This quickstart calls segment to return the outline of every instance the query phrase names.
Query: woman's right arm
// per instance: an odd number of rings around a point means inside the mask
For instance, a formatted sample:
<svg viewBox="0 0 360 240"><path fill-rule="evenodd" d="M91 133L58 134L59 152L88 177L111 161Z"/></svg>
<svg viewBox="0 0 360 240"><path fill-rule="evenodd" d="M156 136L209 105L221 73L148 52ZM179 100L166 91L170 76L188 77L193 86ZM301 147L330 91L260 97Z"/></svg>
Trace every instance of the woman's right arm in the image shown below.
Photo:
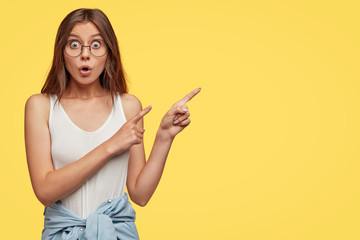
<svg viewBox="0 0 360 240"><path fill-rule="evenodd" d="M36 196L43 205L48 206L73 192L79 188L107 162L110 158L127 150L133 145L141 142L142 136L144 130L136 127L136 122L151 110L147 108L140 112L132 119L125 123L116 134L83 157L60 169L54 171L51 155L51 139L48 125L49 113L49 97L41 94L37 94L30 97L26 103L25 110L25 143L28 166L32 185Z"/></svg>

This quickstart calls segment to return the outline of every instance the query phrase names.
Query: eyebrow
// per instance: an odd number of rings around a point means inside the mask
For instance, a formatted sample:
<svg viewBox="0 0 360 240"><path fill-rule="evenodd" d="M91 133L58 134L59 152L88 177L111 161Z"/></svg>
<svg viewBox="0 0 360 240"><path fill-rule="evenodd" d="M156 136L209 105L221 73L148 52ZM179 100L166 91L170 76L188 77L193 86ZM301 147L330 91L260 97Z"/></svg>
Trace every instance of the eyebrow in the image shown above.
<svg viewBox="0 0 360 240"><path fill-rule="evenodd" d="M103 36L99 33L95 34L89 36L91 37L100 36L102 37ZM69 36L69 37L72 36L80 38L80 36L75 34L70 33Z"/></svg>

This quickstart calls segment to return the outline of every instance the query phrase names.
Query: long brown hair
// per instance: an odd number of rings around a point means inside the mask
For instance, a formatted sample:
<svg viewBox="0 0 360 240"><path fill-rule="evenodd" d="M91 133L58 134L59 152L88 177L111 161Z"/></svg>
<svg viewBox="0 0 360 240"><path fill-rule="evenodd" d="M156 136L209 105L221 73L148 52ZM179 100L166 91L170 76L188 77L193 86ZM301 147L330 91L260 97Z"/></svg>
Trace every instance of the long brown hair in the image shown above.
<svg viewBox="0 0 360 240"><path fill-rule="evenodd" d="M102 87L110 92L113 97L117 93L127 93L128 91L124 72L121 60L117 38L109 20L105 14L100 9L92 9L82 8L73 11L66 16L61 23L58 30L55 42L53 61L45 83L40 93L57 94L59 101L69 82L70 76L69 72L66 70L64 62L63 49L67 42L68 37L71 31L76 24L82 22L91 22L98 28L104 39L108 47L108 53L104 70L100 75L100 82Z"/></svg>

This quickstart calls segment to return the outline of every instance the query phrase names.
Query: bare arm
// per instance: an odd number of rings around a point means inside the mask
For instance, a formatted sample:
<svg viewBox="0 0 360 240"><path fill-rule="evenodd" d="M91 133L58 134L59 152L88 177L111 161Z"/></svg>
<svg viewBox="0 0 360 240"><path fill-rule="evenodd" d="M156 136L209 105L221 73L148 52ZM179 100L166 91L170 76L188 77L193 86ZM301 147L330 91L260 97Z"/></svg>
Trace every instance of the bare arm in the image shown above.
<svg viewBox="0 0 360 240"><path fill-rule="evenodd" d="M83 157L60 169L54 170L51 157L51 143L50 134L48 126L49 108L49 98L44 95L39 94L29 98L25 107L25 140L27 160L32 184L35 194L41 203L47 206L68 195L82 186L84 182L99 170L112 156L119 154L129 149L132 145L140 143L142 136L142 129L133 128L136 123L131 121L123 125L122 128L110 139L115 139L116 144L110 144L110 141L106 141ZM139 119L151 109L145 109L138 114Z"/></svg>
<svg viewBox="0 0 360 240"><path fill-rule="evenodd" d="M195 96L201 89L196 89L190 93L184 98L174 104L170 110L165 115L162 120L153 145L148 161L146 163L143 143L130 147L130 157L129 161L127 185L128 191L131 198L134 202L141 206L145 206L150 199L157 187L161 178L167 157L173 141L176 135L191 123L189 118L190 114L185 103ZM127 111L130 116L143 107L138 99L133 99L131 104L127 104L133 106L127 109ZM143 121L139 120L138 127L143 128Z"/></svg>

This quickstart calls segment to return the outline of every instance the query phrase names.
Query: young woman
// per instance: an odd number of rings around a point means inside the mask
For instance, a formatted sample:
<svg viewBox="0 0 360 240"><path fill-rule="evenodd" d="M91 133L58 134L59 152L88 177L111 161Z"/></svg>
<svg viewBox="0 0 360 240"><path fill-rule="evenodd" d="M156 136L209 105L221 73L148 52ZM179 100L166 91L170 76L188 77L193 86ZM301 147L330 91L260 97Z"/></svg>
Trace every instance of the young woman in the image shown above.
<svg viewBox="0 0 360 240"><path fill-rule="evenodd" d="M159 182L174 137L190 123L188 107L184 104L200 92L200 88L196 89L174 104L161 121L149 159L145 159L143 139L143 117L151 110L151 106L144 109L137 97L128 93L116 37L110 22L103 12L97 9L77 9L66 16L60 25L56 37L53 63L41 93L30 97L25 105L25 138L27 159L31 181L36 196L45 207L45 223L41 239L139 239L135 223L135 213L128 200L128 196L125 192L125 185L132 201L141 206L145 206L153 194Z"/></svg>

